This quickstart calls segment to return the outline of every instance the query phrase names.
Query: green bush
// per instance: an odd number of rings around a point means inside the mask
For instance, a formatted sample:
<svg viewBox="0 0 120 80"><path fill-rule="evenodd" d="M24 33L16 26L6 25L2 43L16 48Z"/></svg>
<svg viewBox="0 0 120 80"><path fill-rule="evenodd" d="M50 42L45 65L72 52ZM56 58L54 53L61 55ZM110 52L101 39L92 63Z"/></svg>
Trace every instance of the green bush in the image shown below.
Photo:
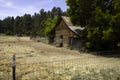
<svg viewBox="0 0 120 80"><path fill-rule="evenodd" d="M6 31L6 33L4 34L9 35L14 35L14 33L10 31Z"/></svg>

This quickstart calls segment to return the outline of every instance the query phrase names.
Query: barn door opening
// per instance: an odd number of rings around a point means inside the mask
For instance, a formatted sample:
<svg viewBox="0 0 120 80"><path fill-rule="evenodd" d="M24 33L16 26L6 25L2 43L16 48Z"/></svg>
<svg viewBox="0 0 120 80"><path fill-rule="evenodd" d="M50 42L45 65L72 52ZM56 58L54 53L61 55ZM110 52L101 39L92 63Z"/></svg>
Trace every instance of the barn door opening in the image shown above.
<svg viewBox="0 0 120 80"><path fill-rule="evenodd" d="M63 35L60 35L60 45L58 46L63 47Z"/></svg>
<svg viewBox="0 0 120 80"><path fill-rule="evenodd" d="M73 38L71 37L69 37L68 40L68 46L72 46L73 42Z"/></svg>

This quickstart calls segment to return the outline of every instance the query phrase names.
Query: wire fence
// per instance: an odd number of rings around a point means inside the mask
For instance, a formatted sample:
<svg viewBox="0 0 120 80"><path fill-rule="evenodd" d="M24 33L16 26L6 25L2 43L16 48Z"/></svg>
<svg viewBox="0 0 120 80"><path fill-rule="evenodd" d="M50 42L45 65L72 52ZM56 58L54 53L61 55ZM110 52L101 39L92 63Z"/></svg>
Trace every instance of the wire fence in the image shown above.
<svg viewBox="0 0 120 80"><path fill-rule="evenodd" d="M99 56L99 57L81 58L65 60L57 61L40 62L38 63L23 63L17 62L17 59L14 55L13 58L1 58L0 61L3 64L0 64L0 80L120 80L120 59L118 58L106 58Z"/></svg>

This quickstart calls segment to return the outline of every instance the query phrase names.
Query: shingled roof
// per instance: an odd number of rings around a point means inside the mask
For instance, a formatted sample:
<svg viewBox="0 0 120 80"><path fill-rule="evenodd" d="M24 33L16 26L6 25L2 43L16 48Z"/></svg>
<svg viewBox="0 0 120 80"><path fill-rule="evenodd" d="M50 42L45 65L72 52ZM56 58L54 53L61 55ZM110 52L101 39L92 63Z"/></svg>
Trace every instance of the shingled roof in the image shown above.
<svg viewBox="0 0 120 80"><path fill-rule="evenodd" d="M70 22L70 18L65 16L61 16L61 17L65 23L71 31L78 35L85 29L80 26L77 26L73 25L71 21Z"/></svg>

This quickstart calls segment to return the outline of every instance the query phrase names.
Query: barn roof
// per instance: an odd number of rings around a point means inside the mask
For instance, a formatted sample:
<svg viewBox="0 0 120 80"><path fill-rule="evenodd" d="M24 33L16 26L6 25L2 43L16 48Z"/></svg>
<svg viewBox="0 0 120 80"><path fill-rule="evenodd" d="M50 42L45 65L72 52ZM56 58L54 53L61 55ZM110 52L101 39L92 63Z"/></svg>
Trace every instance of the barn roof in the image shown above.
<svg viewBox="0 0 120 80"><path fill-rule="evenodd" d="M64 21L70 30L71 30L76 34L78 35L85 29L80 26L77 26L73 25L71 21L70 22L70 18L65 16L61 16L61 17Z"/></svg>

